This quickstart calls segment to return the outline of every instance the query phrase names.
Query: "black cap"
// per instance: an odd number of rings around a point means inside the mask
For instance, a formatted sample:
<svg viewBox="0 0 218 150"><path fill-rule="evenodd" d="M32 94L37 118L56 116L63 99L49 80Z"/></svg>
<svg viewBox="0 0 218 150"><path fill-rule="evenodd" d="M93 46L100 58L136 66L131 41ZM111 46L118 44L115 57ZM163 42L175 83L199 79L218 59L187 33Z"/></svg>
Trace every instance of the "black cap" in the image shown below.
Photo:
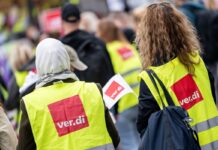
<svg viewBox="0 0 218 150"><path fill-rule="evenodd" d="M74 23L80 20L80 12L79 8L75 5L69 3L65 4L62 8L62 15L61 13L62 20L65 20L63 21Z"/></svg>

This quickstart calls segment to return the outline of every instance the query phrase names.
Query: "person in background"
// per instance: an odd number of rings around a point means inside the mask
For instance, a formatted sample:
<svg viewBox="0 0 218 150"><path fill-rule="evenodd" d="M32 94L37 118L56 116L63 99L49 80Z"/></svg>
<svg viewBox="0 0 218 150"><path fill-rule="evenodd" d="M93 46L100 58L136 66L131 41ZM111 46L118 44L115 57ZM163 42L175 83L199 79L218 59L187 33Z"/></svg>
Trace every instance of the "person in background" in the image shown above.
<svg viewBox="0 0 218 150"><path fill-rule="evenodd" d="M21 103L22 116L21 121L21 125L19 133L19 141L17 150L30 150L67 149L75 150L82 149L96 149L105 150L109 149L112 150L119 144L119 137L107 110L104 105L101 93L98 86L94 83L88 83L78 80L77 75L70 71L74 65L83 69L84 65L80 66L82 62L78 63L79 59L73 66L70 65L70 59L64 46L59 40L48 38L41 41L36 48L36 68L40 79L37 83L35 90L22 98Z"/></svg>
<svg viewBox="0 0 218 150"><path fill-rule="evenodd" d="M10 31L10 27L9 23L8 14L6 13L0 13L0 45L1 45L8 41L9 39Z"/></svg>
<svg viewBox="0 0 218 150"><path fill-rule="evenodd" d="M141 66L138 53L134 47L128 42L120 29L116 26L114 22L106 18L99 22L97 30L96 35L100 38L106 43L108 52L111 58L114 70L116 74L121 74L126 81L130 86L137 95L139 91L139 84L137 80L138 73L141 71ZM118 117L116 125L121 138L121 150L134 150L138 149L139 141L139 136L137 132L136 126L137 108L138 100L136 96L130 94L123 97L118 103Z"/></svg>
<svg viewBox="0 0 218 150"><path fill-rule="evenodd" d="M218 8L218 1L216 0L202 0L205 5L207 9L213 10L217 10Z"/></svg>
<svg viewBox="0 0 218 150"><path fill-rule="evenodd" d="M94 34L96 31L97 25L99 20L95 13L93 12L84 12L80 14L82 15L81 16L80 27L78 27L82 30L86 31L92 34Z"/></svg>
<svg viewBox="0 0 218 150"><path fill-rule="evenodd" d="M113 12L109 14L108 17L110 20L114 20L113 21L116 25L118 28L123 29L128 28L135 29L135 24L134 19L132 15L124 12Z"/></svg>
<svg viewBox="0 0 218 150"><path fill-rule="evenodd" d="M188 18L190 22L191 21L192 25L196 28L200 42L201 46L204 51L201 55L206 65L213 75L215 79L216 97L217 100L218 98L218 62L218 46L217 42L218 32L217 25L218 27L218 11L215 10L215 1L213 0L206 0L201 2L197 1L189 0L174 0L174 2L180 11L181 10Z"/></svg>
<svg viewBox="0 0 218 150"><path fill-rule="evenodd" d="M24 83L26 77L30 70L35 71L35 64L34 49L36 45L39 40L40 36L39 31L37 27L33 25L31 25L27 28L26 33L26 40L23 44L23 42L19 42L17 45L17 48L13 50L11 58L13 72L13 76L10 82L8 92L9 96L4 105L6 110L9 111L7 110L19 109L20 97L19 89Z"/></svg>
<svg viewBox="0 0 218 150"><path fill-rule="evenodd" d="M19 43L12 53L12 62L13 70L15 71L19 71L23 66L24 65L34 57L34 53L32 49L33 47L32 48L31 44L23 43Z"/></svg>
<svg viewBox="0 0 218 150"><path fill-rule="evenodd" d="M206 67L200 55L201 51L200 45L195 32L191 24L182 13L169 3L164 2L162 3L155 3L150 5L145 9L144 14L141 20L137 34L137 43L140 50L143 69L139 76L141 80L140 87L138 112L137 127L140 134L143 135L148 125L148 120L152 113L156 112L163 108L160 98L157 91L151 81L146 70L151 69L159 77L168 91L175 105L180 106L187 110L188 114L193 120L190 124L193 129L197 132L200 145L203 150L214 150L218 149L218 112L215 103L215 95L213 77ZM163 90L159 89L161 98L165 100ZM167 102L164 100L165 105L168 106Z"/></svg>
<svg viewBox="0 0 218 150"><path fill-rule="evenodd" d="M122 31L129 43L134 44L135 40L135 33L136 27L136 23L132 15L130 14L128 14L124 12L113 12L109 14L108 18L114 22L118 28L122 30Z"/></svg>
<svg viewBox="0 0 218 150"><path fill-rule="evenodd" d="M196 13L200 11L204 11L205 10L205 6L201 3L196 1L190 0L172 0L172 1L175 5L189 20L192 24L194 27L198 18Z"/></svg>
<svg viewBox="0 0 218 150"><path fill-rule="evenodd" d="M2 104L0 104L0 149L3 150L16 150L16 145L17 147L18 140L12 126L9 121L2 107Z"/></svg>
<svg viewBox="0 0 218 150"><path fill-rule="evenodd" d="M144 6L137 7L131 11L131 13L133 17L135 24L135 31L137 31L138 25L143 15L143 12L146 6L142 5Z"/></svg>
<svg viewBox="0 0 218 150"><path fill-rule="evenodd" d="M109 79L114 75L114 71L111 62L109 55L106 48L105 43L104 43L93 35L85 31L79 29L79 26L81 18L80 15L80 11L77 6L68 3L63 6L62 11L62 25L64 33L64 37L62 38L61 39L62 43L66 44L70 46L75 49L80 59L88 66L87 70L82 72L75 69L75 73L78 77L81 80L89 82L93 82L100 83L103 87Z"/></svg>
<svg viewBox="0 0 218 150"><path fill-rule="evenodd" d="M29 70L31 70L35 67L33 62L34 60L34 54L31 46L27 45L20 45L14 50L12 54L14 58L13 65L13 75L10 81L8 89L8 96L4 103L4 107L14 128L16 129L19 127L20 107L19 108L20 96L19 89L23 84L25 80L26 75L28 74Z"/></svg>
<svg viewBox="0 0 218 150"><path fill-rule="evenodd" d="M26 31L25 36L26 34L26 39L30 41L33 48L36 48L34 47L38 44L40 37L41 39L41 34L39 29L36 25L32 24L31 24L27 27Z"/></svg>
<svg viewBox="0 0 218 150"><path fill-rule="evenodd" d="M218 1L216 0L203 0L206 10L200 13L200 14L197 25L197 29L199 38L202 45L203 50L204 48L203 58L209 70L210 70L214 77L215 83L216 98L217 102L217 107L218 105L218 45L217 41L218 35L218 27L217 29L218 23L218 6L217 8Z"/></svg>
<svg viewBox="0 0 218 150"><path fill-rule="evenodd" d="M37 43L39 41L40 35L39 28L38 30L37 26L30 24L32 25L29 25L25 32L26 34L25 40L22 40L17 43L17 47L12 53L13 77L12 75L12 77L9 84L8 93L8 97L4 104L4 107L6 111L9 118L9 119L16 130L18 132L20 121L20 115L21 117L20 108L20 94L19 90L23 85L26 77L30 71L36 72L35 71L35 54L34 50Z"/></svg>

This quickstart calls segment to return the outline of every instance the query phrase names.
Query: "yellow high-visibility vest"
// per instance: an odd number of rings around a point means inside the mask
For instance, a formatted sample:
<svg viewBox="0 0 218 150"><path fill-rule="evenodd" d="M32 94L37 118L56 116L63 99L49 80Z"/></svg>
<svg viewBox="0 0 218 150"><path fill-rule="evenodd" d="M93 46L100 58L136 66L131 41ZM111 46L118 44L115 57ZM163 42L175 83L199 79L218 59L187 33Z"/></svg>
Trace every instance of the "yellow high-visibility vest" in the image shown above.
<svg viewBox="0 0 218 150"><path fill-rule="evenodd" d="M25 81L27 74L28 76L28 71L17 71L14 73L17 84L19 88L22 87ZM16 121L17 126L16 130L17 134L19 131L21 118L22 112L18 109L16 116L15 115L13 119Z"/></svg>
<svg viewBox="0 0 218 150"><path fill-rule="evenodd" d="M118 73L122 75L122 76L125 80L130 86L137 95L138 95L139 91L139 83L137 80L138 73L141 71L141 65L138 53L134 47L128 44L117 41L112 42L107 44L107 49L109 53L112 63L115 73ZM135 106L138 104L138 100L136 96L132 94L129 94L125 96L118 102L118 112L122 112L127 109L131 107Z"/></svg>
<svg viewBox="0 0 218 150"><path fill-rule="evenodd" d="M15 75L15 77L18 87L22 87L23 83L24 84L26 77L27 76L29 72L27 71L16 71L14 75Z"/></svg>
<svg viewBox="0 0 218 150"><path fill-rule="evenodd" d="M2 97L3 95L4 100L7 100L8 96L8 92L7 89L5 89L1 84L0 86L0 90L2 93Z"/></svg>
<svg viewBox="0 0 218 150"><path fill-rule="evenodd" d="M80 0L70 0L71 3L74 4L78 5L80 2Z"/></svg>
<svg viewBox="0 0 218 150"><path fill-rule="evenodd" d="M199 140L202 150L213 150L218 149L218 112L213 99L210 83L209 79L208 72L203 61L202 60L199 55L193 56L190 55L190 58L194 61L200 63L194 65L195 71L195 75L190 75L186 67L180 62L178 58L176 58L169 62L163 65L156 67L150 67L147 69L152 69L157 75L164 84L173 100L174 104L178 106L181 106L187 110L189 115L193 120L190 125L196 130L198 134ZM139 76L148 86L151 92L158 104L161 109L163 108L160 98L154 86L147 73L144 70ZM164 93L158 84L161 96L163 99L166 106L168 105L165 98Z"/></svg>
<svg viewBox="0 0 218 150"><path fill-rule="evenodd" d="M107 130L105 119L105 111L103 102L102 97L95 83L87 83L79 81L76 81L71 83L65 83L61 82L55 83L51 86L43 87L37 89L23 98L26 107L32 130L37 149L38 150L49 150L53 149L57 150L61 149L66 150L76 150L95 149L103 147L110 147L113 149L112 141L110 136Z"/></svg>
<svg viewBox="0 0 218 150"><path fill-rule="evenodd" d="M17 33L25 31L25 29L27 26L27 16L26 11L28 11L24 9L20 9L20 12L18 13L20 13L18 17L19 17L15 23L12 28L12 32L15 33Z"/></svg>

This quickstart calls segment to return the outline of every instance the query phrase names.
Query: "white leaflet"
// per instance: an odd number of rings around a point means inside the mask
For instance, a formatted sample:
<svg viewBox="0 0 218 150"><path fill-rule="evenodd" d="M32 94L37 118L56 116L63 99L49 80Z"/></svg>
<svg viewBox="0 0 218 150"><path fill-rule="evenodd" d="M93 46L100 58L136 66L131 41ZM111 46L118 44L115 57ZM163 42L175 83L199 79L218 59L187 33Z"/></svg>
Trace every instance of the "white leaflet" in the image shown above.
<svg viewBox="0 0 218 150"><path fill-rule="evenodd" d="M107 107L110 109L124 96L129 93L133 94L137 97L133 90L131 88L126 82L123 77L119 74L117 74L111 78L103 88L103 98ZM116 84L116 86L115 87L111 87L115 82ZM110 91L111 94L109 94L108 95L108 91Z"/></svg>

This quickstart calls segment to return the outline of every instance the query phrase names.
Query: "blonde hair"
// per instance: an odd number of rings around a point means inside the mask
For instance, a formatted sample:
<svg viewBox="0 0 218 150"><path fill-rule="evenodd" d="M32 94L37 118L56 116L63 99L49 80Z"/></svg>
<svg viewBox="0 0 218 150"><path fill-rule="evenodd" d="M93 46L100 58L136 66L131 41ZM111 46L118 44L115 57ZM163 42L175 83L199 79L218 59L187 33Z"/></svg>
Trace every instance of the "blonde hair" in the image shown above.
<svg viewBox="0 0 218 150"><path fill-rule="evenodd" d="M196 36L196 32L189 21L187 20L185 16L169 3L165 2L161 2L163 3L158 3L150 5L145 9L144 14L139 25L139 29L137 31L137 37L136 41L140 50L140 53L142 61L143 68L145 69L149 66L163 64L171 60L177 56L182 64L183 63L188 69L189 73L194 74L194 67L193 65L199 63L193 61L190 57L190 55L195 55L200 53L200 45L198 40Z"/></svg>
<svg viewBox="0 0 218 150"><path fill-rule="evenodd" d="M34 54L33 49L32 51L32 47L27 44L22 43L18 43L20 44L16 47L18 48L15 48L12 54L12 67L14 70L18 70L22 68L21 67L33 58Z"/></svg>
<svg viewBox="0 0 218 150"><path fill-rule="evenodd" d="M97 25L99 20L95 13L91 12L84 12L81 14L80 29L81 29L91 33L94 33L96 31Z"/></svg>

